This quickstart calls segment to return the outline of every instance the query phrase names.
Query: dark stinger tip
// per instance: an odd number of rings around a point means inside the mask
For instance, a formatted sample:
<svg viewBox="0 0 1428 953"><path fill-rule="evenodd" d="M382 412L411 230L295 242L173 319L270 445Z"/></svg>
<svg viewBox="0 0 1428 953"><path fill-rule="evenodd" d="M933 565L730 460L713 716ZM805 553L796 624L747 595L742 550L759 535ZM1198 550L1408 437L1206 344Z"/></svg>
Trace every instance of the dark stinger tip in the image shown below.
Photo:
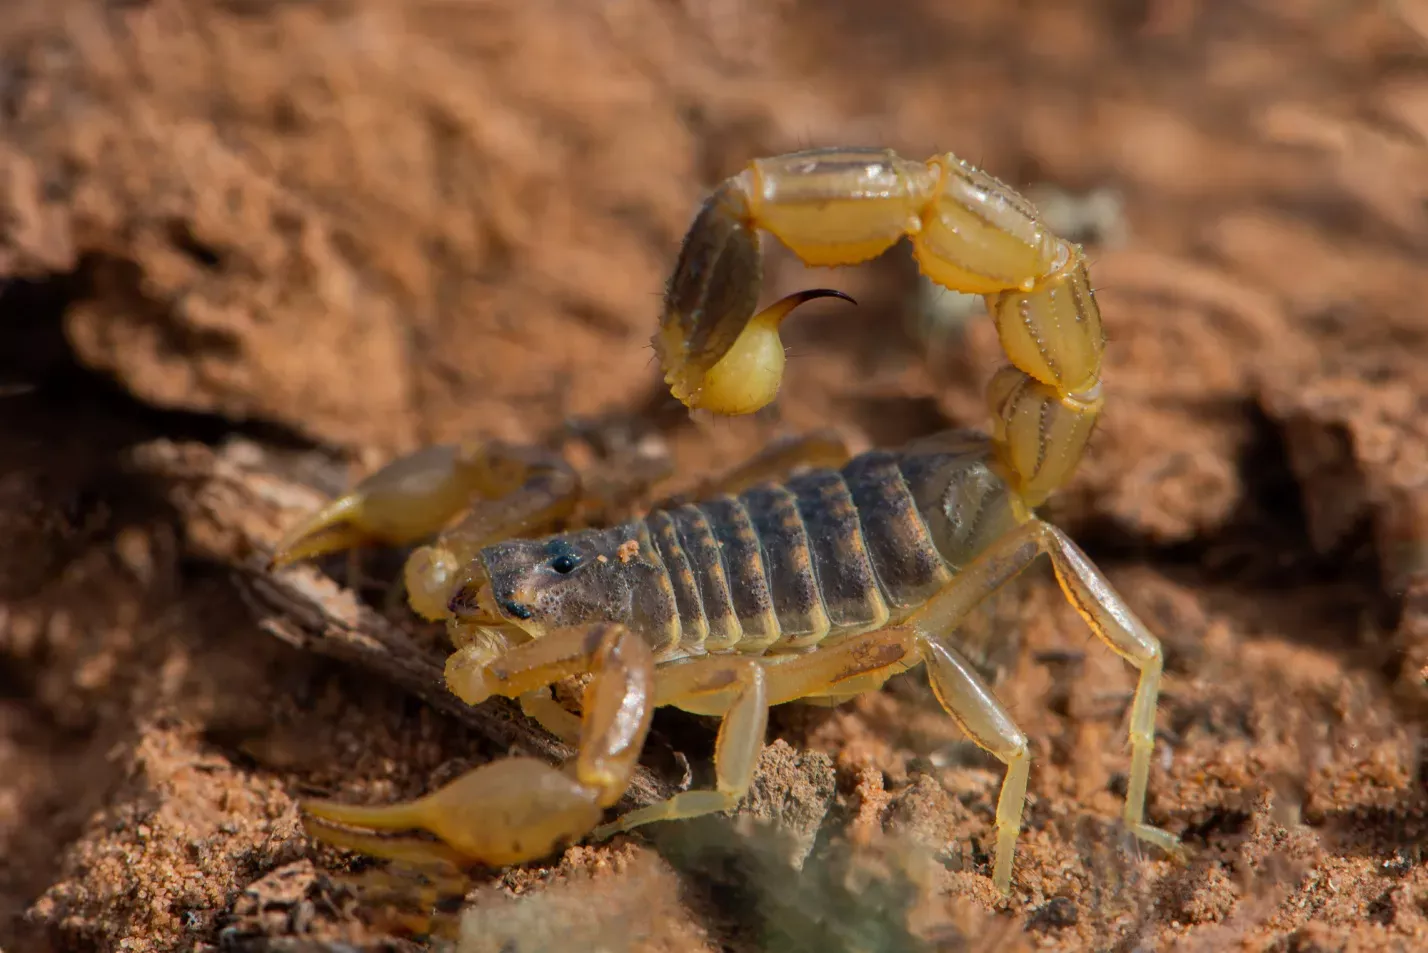
<svg viewBox="0 0 1428 953"><path fill-rule="evenodd" d="M795 296L800 304L821 298L837 298L848 302L856 306L857 302L854 298L844 292L832 289L811 289L799 293Z"/></svg>

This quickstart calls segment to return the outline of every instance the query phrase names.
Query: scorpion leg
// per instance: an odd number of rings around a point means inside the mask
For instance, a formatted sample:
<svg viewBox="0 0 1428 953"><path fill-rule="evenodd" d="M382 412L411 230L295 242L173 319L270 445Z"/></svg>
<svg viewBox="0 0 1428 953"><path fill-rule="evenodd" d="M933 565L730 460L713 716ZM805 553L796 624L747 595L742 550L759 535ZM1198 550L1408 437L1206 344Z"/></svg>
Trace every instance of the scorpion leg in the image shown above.
<svg viewBox="0 0 1428 953"><path fill-rule="evenodd" d="M515 645L526 640L520 637L513 641L510 633L477 625L467 626L458 624L450 627L456 654L461 656L463 666L469 669L493 662L510 652ZM559 704L548 687L539 687L520 693L518 701L523 713L553 735L573 746L578 747L581 729L580 718Z"/></svg>
<svg viewBox="0 0 1428 953"><path fill-rule="evenodd" d="M518 701L523 713L538 723L544 729L572 746L578 746L581 732L581 722L579 717L559 704L546 686L520 694Z"/></svg>
<svg viewBox="0 0 1428 953"><path fill-rule="evenodd" d="M757 660L723 656L708 656L658 670L656 681L656 707L671 705L693 713L722 716L715 749L716 789L681 792L666 800L631 812L595 830L592 836L598 840L656 821L687 819L734 808L750 788L766 733L769 703L764 670Z"/></svg>
<svg viewBox="0 0 1428 953"><path fill-rule="evenodd" d="M997 846L992 880L999 891L1009 894L1016 841L1019 834L1030 764L1027 738L970 663L946 639L961 618L996 586L986 586L988 580L1005 581L1028 564L1038 552L1020 540L1001 546L1007 552L991 554L979 583L970 579L968 585L952 584L935 598L951 598L962 612L936 615L937 629L950 620L950 628L937 632L916 615L905 624L858 636L836 645L806 654L766 660L770 705L797 700L834 703L880 687L890 677L925 662L933 690L943 708L975 743L1008 765L997 804Z"/></svg>
<svg viewBox="0 0 1428 953"><path fill-rule="evenodd" d="M891 676L914 665L918 660L907 631L889 629L856 638L830 648L802 655L756 659L721 656L708 656L659 669L656 680L656 705L676 707L695 714L723 717L716 743L716 791L685 791L663 802L631 812L596 830L592 836L602 838L656 821L687 819L734 808L749 789L762 750L770 706L830 693L850 694L878 687Z"/></svg>
<svg viewBox="0 0 1428 953"><path fill-rule="evenodd" d="M1132 711L1130 734L1133 757L1124 811L1125 824L1136 837L1179 855L1179 842L1172 834L1144 823L1144 803L1147 789L1162 658L1160 646L1079 548L1058 528L1034 518L1028 520L983 552L903 624L915 630L933 687L944 708L958 721L974 742L1009 765L997 806L998 841L993 880L1002 892L1009 891L1013 857L1023 808L1029 761L1025 739L990 689L950 643L951 636L975 606L1045 553L1050 557L1059 583L1068 600L1100 639L1141 672Z"/></svg>
<svg viewBox="0 0 1428 953"><path fill-rule="evenodd" d="M654 661L646 644L622 625L603 624L553 632L541 639L518 646L492 661L475 646L456 652L448 661L446 675L450 690L472 705L494 695L517 697L579 673L595 674L585 693L578 754L566 771L532 758L512 757L481 766L423 798L405 804L371 807L316 801L301 805L319 824L308 829L316 837L369 854L410 862L480 863L500 867L540 858L586 834L625 791L649 729L654 692ZM438 837L440 844L416 838L386 838L374 832L423 830ZM362 834L341 833L326 826L335 824L366 829Z"/></svg>
<svg viewBox="0 0 1428 953"><path fill-rule="evenodd" d="M877 688L890 677L923 661L935 694L943 708L976 744L1008 765L997 804L997 844L992 880L1001 893L1010 893L1012 866L1029 773L1030 757L1026 737L969 662L948 641L945 635L930 634L922 624L910 623L861 636L828 649L797 658L789 663L775 665L771 682L778 702L798 698L834 702Z"/></svg>
<svg viewBox="0 0 1428 953"><path fill-rule="evenodd" d="M851 452L840 434L831 430L820 430L786 437L772 441L752 457L702 487L700 495L728 494L734 495L768 480L785 476L797 467L840 467L851 458Z"/></svg>
<svg viewBox="0 0 1428 953"><path fill-rule="evenodd" d="M582 488L577 474L562 458L540 449L493 444L476 447L439 446L426 448L388 464L298 527L278 548L270 563L274 568L357 545L372 544L403 545L440 533L434 543L414 549L405 566L405 585L412 608L430 621L447 618L449 595L462 580L462 570L485 544L551 529L572 513ZM440 532L463 509L468 514L444 532Z"/></svg>
<svg viewBox="0 0 1428 953"><path fill-rule="evenodd" d="M803 699L839 699L877 688L892 676L926 661L934 689L948 712L981 745L1009 765L998 807L998 851L995 883L1004 893L1009 891L1012 856L1018 832L1030 760L1026 739L970 665L945 643L928 638L915 627L904 625L858 636L840 644L804 655L754 659L706 658L658 673L656 703L673 705L698 714L725 714L716 754L718 790L684 792L667 801L631 813L593 832L597 839L655 821L689 818L735 807L749 788L762 744L768 706Z"/></svg>
<svg viewBox="0 0 1428 953"><path fill-rule="evenodd" d="M695 489L662 499L654 508L672 508L680 504L724 494L735 495L768 480L784 477L797 467L841 467L853 456L846 442L835 430L825 429L785 437L772 441L756 454L728 471L701 483Z"/></svg>
<svg viewBox="0 0 1428 953"><path fill-rule="evenodd" d="M974 743L1002 761L1007 767L996 807L997 843L993 874L993 885L1004 894L1010 893L1013 860L1021 825L1030 765L1030 756L1026 737L989 687L964 656L949 643L945 633L942 638L923 637L918 642L933 690L943 708Z"/></svg>
<svg viewBox="0 0 1428 953"><path fill-rule="evenodd" d="M1183 852L1178 839L1171 833L1144 823L1144 811L1154 739L1156 710L1163 664L1161 643L1152 635L1082 550L1059 528L1040 522L1042 545L1051 558L1059 583L1068 600L1098 638L1140 672L1132 706L1129 731L1132 761L1124 807L1124 821L1135 836L1177 856Z"/></svg>

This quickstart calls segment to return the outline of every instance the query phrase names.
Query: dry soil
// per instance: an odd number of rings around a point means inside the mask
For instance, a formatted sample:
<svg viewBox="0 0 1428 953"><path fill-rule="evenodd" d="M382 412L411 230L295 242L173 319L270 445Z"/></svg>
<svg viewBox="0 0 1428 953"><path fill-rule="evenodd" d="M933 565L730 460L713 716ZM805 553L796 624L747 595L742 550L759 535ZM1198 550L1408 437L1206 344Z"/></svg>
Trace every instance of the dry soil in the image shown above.
<svg viewBox="0 0 1428 953"><path fill-rule="evenodd" d="M330 950L456 943L466 950L1428 950L1428 774L1422 762L1428 674L1428 4L1126 2L585 0L7 0L0 36L0 947L8 951ZM860 270L814 274L773 250L765 296L831 284L859 301L811 306L789 324L790 372L777 409L743 421L695 422L664 405L648 347L663 279L701 195L753 156L839 143L886 145L918 157L949 148L1041 196L1063 227L1086 239L1109 337L1106 416L1083 467L1050 508L1166 643L1168 670L1148 813L1190 848L1185 865L1124 843L1118 823L1130 670L1089 636L1044 573L1033 574L990 622L1002 696L1034 740L1035 765L1012 900L999 900L987 880L999 767L967 746L915 675L843 707L779 709L757 786L738 818L680 825L430 890L304 837L295 803L309 792L379 802L413 795L534 735L527 724L450 712L415 693L426 669L370 665L370 639L344 661L320 648L358 609L342 562L301 576L320 608L289 624L253 562L304 509L394 455L440 439L541 440L572 419L600 418L594 464L635 444L663 447L690 481L733 464L768 437L835 425L859 446L893 443L946 426L986 426L982 389L1001 359L989 322L921 286L903 248ZM708 780L709 724L662 711L641 789ZM372 561L360 596L381 610L385 562Z"/></svg>

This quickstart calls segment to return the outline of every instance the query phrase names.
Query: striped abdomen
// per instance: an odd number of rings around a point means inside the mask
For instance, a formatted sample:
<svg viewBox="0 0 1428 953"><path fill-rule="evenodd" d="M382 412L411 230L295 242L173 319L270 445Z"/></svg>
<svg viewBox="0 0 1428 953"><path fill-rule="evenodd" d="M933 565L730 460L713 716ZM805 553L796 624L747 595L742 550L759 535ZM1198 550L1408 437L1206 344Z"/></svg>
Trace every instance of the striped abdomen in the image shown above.
<svg viewBox="0 0 1428 953"><path fill-rule="evenodd" d="M906 616L951 580L958 570L1013 523L1005 486L987 465L989 443L979 435L953 433L897 451L873 451L854 458L839 470L819 469L740 493L649 514L644 523L667 573L678 620L674 643L682 651L751 651L798 649L834 636L875 629Z"/></svg>

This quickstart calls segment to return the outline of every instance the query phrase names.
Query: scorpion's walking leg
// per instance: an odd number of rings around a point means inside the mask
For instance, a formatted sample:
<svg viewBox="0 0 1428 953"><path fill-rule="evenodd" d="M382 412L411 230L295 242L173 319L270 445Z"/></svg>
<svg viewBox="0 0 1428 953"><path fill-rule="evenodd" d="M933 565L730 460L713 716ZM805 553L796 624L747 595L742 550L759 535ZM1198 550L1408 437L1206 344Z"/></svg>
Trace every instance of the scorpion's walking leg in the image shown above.
<svg viewBox="0 0 1428 953"><path fill-rule="evenodd" d="M974 743L1002 761L1007 767L996 807L997 846L994 859L993 884L1001 893L1009 893L1016 845L1019 836L1030 767L1030 757L1027 738L986 683L966 658L949 643L946 632L939 638L919 633L919 650L926 665L931 686L943 708Z"/></svg>
<svg viewBox="0 0 1428 953"><path fill-rule="evenodd" d="M578 746L581 733L581 721L580 717L562 706L551 693L548 687L542 687L519 695L518 701L523 714L537 722L543 728L569 745Z"/></svg>
<svg viewBox="0 0 1428 953"><path fill-rule="evenodd" d="M666 801L630 813L596 830L594 837L604 837L655 821L685 819L734 808L749 788L762 749L770 706L827 693L843 694L855 686L861 691L876 687L893 675L912 667L918 660L908 630L890 629L857 637L834 647L800 655L758 659L711 655L658 670L656 682L656 705L673 706L695 714L717 715L723 718L716 745L716 791L685 791Z"/></svg>
<svg viewBox="0 0 1428 953"><path fill-rule="evenodd" d="M365 544L406 545L440 532L461 510L470 509L462 520L439 535L433 544L415 549L405 565L405 584L413 609L430 620L446 618L448 597L462 580L460 574L481 547L503 539L531 535L552 528L573 511L582 488L578 475L563 459L542 449L491 444L474 447L440 446L426 448L388 464L299 526L278 548L270 563L275 568L307 558Z"/></svg>
<svg viewBox="0 0 1428 953"><path fill-rule="evenodd" d="M1133 707L1130 732L1133 756L1124 814L1126 825L1135 836L1176 854L1180 848L1174 835L1143 823L1162 657L1159 643L1135 617L1100 572L1061 530L1032 517L986 550L904 624L916 632L932 685L941 703L975 742L1009 765L997 807L998 841L993 880L1002 892L1009 890L1013 857L1022 814L1029 762L1025 738L987 685L948 641L952 634L979 602L1026 568L1043 552L1050 557L1063 592L1096 635L1141 672Z"/></svg>
<svg viewBox="0 0 1428 953"><path fill-rule="evenodd" d="M893 675L926 661L935 691L946 709L976 742L1009 765L998 808L999 835L995 880L999 890L1009 891L1012 855L1018 831L1029 766L1027 740L968 663L942 640L929 637L916 626L904 625L858 636L840 644L807 654L767 660L708 658L672 669L669 681L661 670L656 700L702 714L728 713L718 741L718 791L685 792L666 802L634 812L594 832L597 838L653 821L686 818L734 807L748 789L762 744L767 706L808 698L839 697L876 688ZM746 726L737 736L732 732L741 703ZM752 688L756 683L759 707L756 712ZM989 569L1006 570L1004 558Z"/></svg>
<svg viewBox="0 0 1428 953"><path fill-rule="evenodd" d="M772 441L756 454L710 482L701 489L701 496L710 496L718 493L735 495L768 480L784 477L799 467L842 467L851 457L851 452L842 437L833 430L819 430L787 437Z"/></svg>
<svg viewBox="0 0 1428 953"><path fill-rule="evenodd" d="M767 730L769 701L763 667L754 660L714 655L667 667L657 673L655 697L657 707L671 705L698 714L722 716L715 748L716 790L684 791L662 802L633 811L594 831L594 836L601 839L651 822L691 818L734 808L750 787Z"/></svg>
<svg viewBox="0 0 1428 953"><path fill-rule="evenodd" d="M836 431L825 429L785 437L772 441L756 454L727 471L702 482L695 489L664 498L653 508L672 508L680 504L709 498L721 494L736 495L763 482L783 478L798 467L821 468L838 468L847 463L852 454L845 440Z"/></svg>
<svg viewBox="0 0 1428 953"><path fill-rule="evenodd" d="M1181 850L1178 839L1168 832L1144 823L1144 811L1154 739L1156 710L1163 665L1163 652L1159 641L1142 623L1093 563L1067 534L1049 524L1037 522L1041 546L1050 555L1059 583L1068 600L1097 636L1140 672L1132 706L1129 731L1132 758L1124 809L1125 822L1135 836L1178 856Z"/></svg>
<svg viewBox="0 0 1428 953"><path fill-rule="evenodd" d="M446 676L451 691L473 706L495 694L512 698L586 671L595 675L585 692L578 754L566 771L524 756L504 759L479 767L429 795L406 804L372 807L308 801L302 808L321 823L363 828L368 832L424 830L440 839L440 845L426 840L381 837L375 833L343 834L321 827L314 835L369 854L397 859L504 866L546 856L563 843L580 839L594 827L604 810L615 804L625 792L649 729L654 699L654 660L647 644L621 625L603 624L559 631L516 647L492 662L473 647L456 652L448 662Z"/></svg>

